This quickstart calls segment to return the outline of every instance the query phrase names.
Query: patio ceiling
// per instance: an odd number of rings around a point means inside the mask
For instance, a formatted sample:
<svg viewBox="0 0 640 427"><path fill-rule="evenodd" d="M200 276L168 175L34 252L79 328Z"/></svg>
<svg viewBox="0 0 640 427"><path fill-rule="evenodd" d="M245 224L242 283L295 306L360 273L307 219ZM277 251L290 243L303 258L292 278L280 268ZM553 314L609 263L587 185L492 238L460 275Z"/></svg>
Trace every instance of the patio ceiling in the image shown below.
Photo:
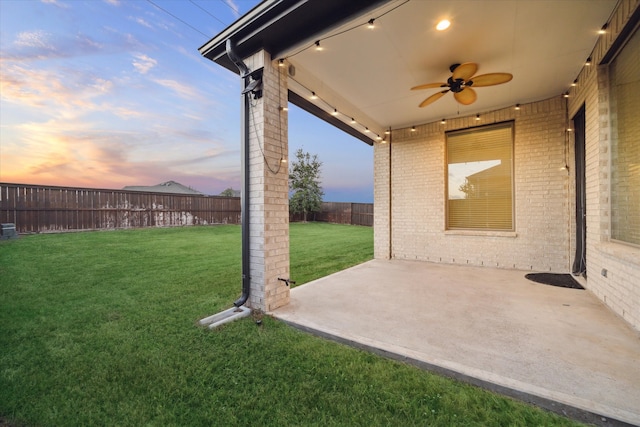
<svg viewBox="0 0 640 427"><path fill-rule="evenodd" d="M598 32L608 20L617 0L528 1L508 0L489 1L467 0L397 0L382 2L320 0L316 1L273 1L267 0L200 49L203 55L231 69L228 60L218 47L229 36L239 40L239 49L245 54L254 49L250 44L260 42L276 59L285 58L285 64L295 66L295 74L290 79L290 100L327 120L353 128L367 138L375 138L363 132L365 127L380 135L388 128L397 129L448 118L478 114L520 103L525 103L557 96L567 91L590 55L599 36ZM410 91L410 87L431 82L445 82L450 75L449 65L473 61L480 65L477 74L504 72L513 74L513 81L497 86L476 88L478 100L469 106L458 104L450 93L429 106L418 108L419 103L440 89ZM257 23L259 16L265 16L278 6L282 8L277 18ZM445 18L451 21L451 27L443 32L435 29L437 22ZM253 32L238 36L241 27L253 28ZM375 17L375 29L369 29L366 22ZM315 50L315 40L320 40L323 51ZM312 90L320 99L309 100ZM344 4L353 5L353 10L345 10ZM338 109L339 116L328 115ZM350 124L353 117L358 123Z"/></svg>

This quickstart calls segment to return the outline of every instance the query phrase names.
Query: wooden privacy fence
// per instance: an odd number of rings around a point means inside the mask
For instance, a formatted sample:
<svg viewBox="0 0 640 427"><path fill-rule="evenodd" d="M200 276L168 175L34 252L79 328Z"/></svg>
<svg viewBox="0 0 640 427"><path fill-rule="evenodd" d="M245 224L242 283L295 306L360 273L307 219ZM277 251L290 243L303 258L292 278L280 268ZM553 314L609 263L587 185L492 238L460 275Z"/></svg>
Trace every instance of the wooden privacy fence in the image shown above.
<svg viewBox="0 0 640 427"><path fill-rule="evenodd" d="M79 230L91 230L159 226L174 226L240 223L240 199L236 197L204 196L117 190L58 187L0 183L0 223L15 223L18 233L32 233Z"/></svg>
<svg viewBox="0 0 640 427"><path fill-rule="evenodd" d="M373 221L374 205L370 203L329 202L323 202L320 212L309 214L306 218L311 221L368 226L373 226ZM290 222L303 221L303 214L290 214Z"/></svg>
<svg viewBox="0 0 640 427"><path fill-rule="evenodd" d="M0 223L14 223L18 233L41 233L67 231L111 229L163 226L176 226L222 224L241 224L241 206L239 197L206 196L119 190L60 187L4 183L0 183ZM359 203L323 202L321 212L307 216L309 220L315 221L368 226L373 226L373 204ZM290 221L302 221L302 215L291 214Z"/></svg>

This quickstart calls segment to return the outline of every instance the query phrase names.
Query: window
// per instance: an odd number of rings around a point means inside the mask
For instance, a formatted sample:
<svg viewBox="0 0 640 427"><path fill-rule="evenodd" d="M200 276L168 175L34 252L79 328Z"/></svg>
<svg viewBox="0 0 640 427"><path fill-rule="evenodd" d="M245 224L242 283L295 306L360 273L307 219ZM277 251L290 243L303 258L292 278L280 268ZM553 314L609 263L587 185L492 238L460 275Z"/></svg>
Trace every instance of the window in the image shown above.
<svg viewBox="0 0 640 427"><path fill-rule="evenodd" d="M640 121L637 116L640 109L640 31L636 31L612 62L609 71L610 84L611 138L611 238L640 246Z"/></svg>
<svg viewBox="0 0 640 427"><path fill-rule="evenodd" d="M610 103L611 125L611 238L640 246L640 104L640 31L636 31L610 65Z"/></svg>
<svg viewBox="0 0 640 427"><path fill-rule="evenodd" d="M513 121L496 125L447 133L446 142L447 166L447 229L497 230L510 231L514 230L513 208Z"/></svg>

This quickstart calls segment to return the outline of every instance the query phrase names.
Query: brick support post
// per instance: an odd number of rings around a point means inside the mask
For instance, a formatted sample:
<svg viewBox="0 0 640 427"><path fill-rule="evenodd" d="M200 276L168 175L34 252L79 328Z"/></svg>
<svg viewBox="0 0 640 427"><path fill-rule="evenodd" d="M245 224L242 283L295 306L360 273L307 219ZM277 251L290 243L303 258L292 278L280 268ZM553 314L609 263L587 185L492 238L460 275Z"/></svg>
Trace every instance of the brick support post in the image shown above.
<svg viewBox="0 0 640 427"><path fill-rule="evenodd" d="M279 67L266 51L261 51L243 60L252 72L264 66L262 98L252 99L248 114L249 122L250 180L249 202L250 234L250 266L251 288L248 306L268 312L289 303L289 287L277 278L289 278L289 219L288 196L288 163L281 162L288 159L287 121L287 113L279 108L287 105L287 75L284 67Z"/></svg>

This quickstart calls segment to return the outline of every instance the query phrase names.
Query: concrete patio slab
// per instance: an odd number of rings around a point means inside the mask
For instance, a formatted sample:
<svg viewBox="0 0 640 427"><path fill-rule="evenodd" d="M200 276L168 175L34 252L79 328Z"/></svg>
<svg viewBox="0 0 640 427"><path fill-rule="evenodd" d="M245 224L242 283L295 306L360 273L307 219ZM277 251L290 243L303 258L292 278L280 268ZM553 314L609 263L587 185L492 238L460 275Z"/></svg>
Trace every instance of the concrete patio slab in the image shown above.
<svg viewBox="0 0 640 427"><path fill-rule="evenodd" d="M605 425L640 424L640 335L610 311L589 291L555 287L531 282L524 277L527 272L396 260L374 260L293 289L290 304L271 313L277 318L308 331L415 364L530 402L584 421Z"/></svg>

